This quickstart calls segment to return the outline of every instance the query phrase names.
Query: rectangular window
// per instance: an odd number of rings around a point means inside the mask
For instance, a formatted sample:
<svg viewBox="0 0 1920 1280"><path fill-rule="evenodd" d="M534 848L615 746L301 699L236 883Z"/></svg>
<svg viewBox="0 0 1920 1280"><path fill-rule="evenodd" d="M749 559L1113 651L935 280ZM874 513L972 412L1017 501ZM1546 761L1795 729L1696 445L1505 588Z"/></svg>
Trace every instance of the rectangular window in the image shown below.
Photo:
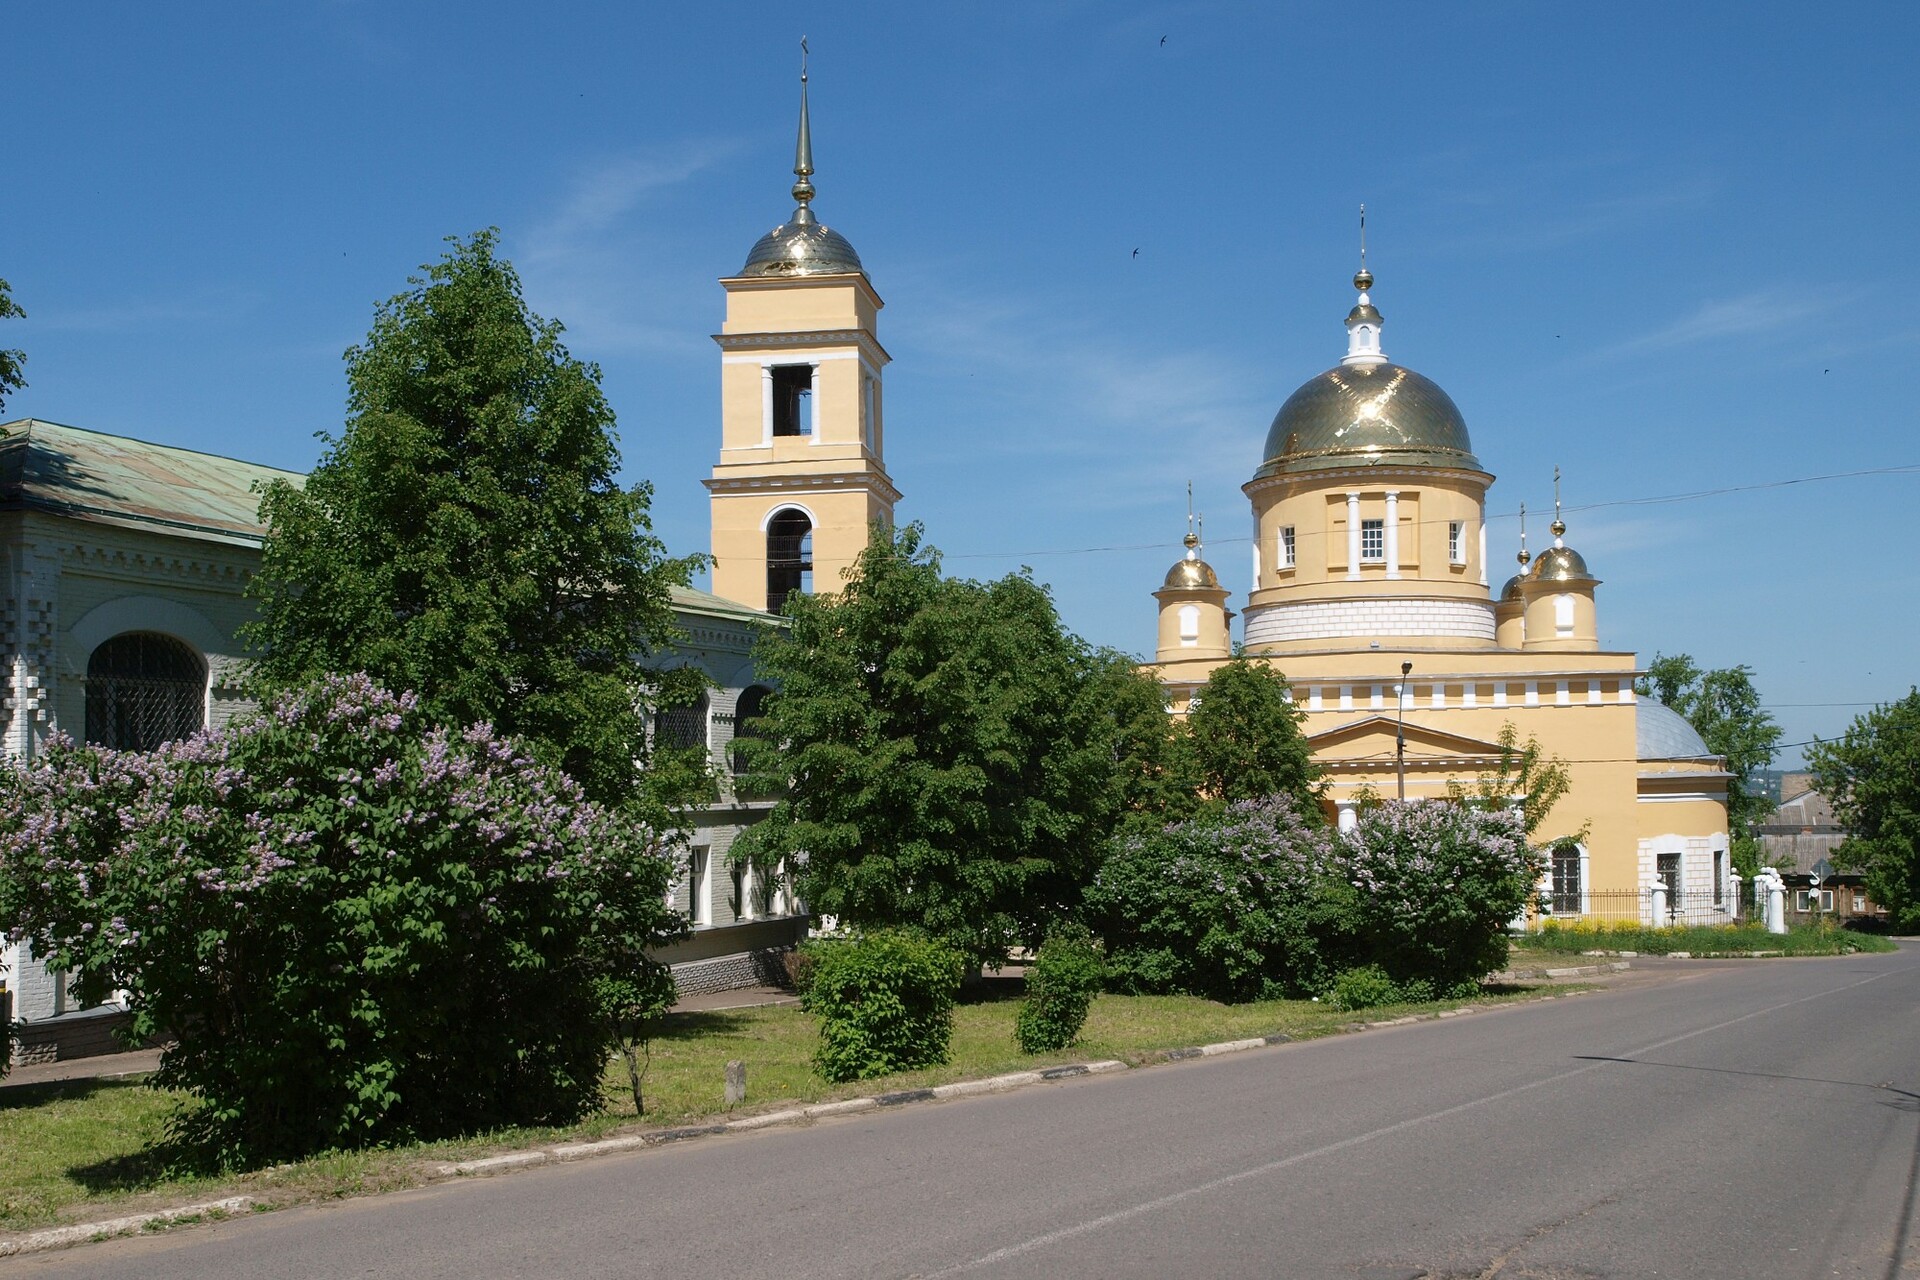
<svg viewBox="0 0 1920 1280"><path fill-rule="evenodd" d="M813 434L811 393L814 367L809 364L772 366L771 370L773 401L772 435L777 436L809 436Z"/></svg>
<svg viewBox="0 0 1920 1280"><path fill-rule="evenodd" d="M688 910L691 923L696 926L704 926L711 923L711 895L709 850L705 847L696 847L691 850L689 861L689 901Z"/></svg>
<svg viewBox="0 0 1920 1280"><path fill-rule="evenodd" d="M1577 846L1564 845L1554 848L1552 855L1552 894L1551 909L1555 915L1574 915L1583 912L1583 889L1581 871L1581 853Z"/></svg>
<svg viewBox="0 0 1920 1280"><path fill-rule="evenodd" d="M1449 526L1449 559L1451 564L1463 566L1466 562L1464 531L1464 521L1450 521Z"/></svg>
<svg viewBox="0 0 1920 1280"><path fill-rule="evenodd" d="M1863 914L1866 910L1866 898L1864 892L1860 890L1854 890L1852 896L1852 911L1856 914Z"/></svg>
<svg viewBox="0 0 1920 1280"><path fill-rule="evenodd" d="M1361 526L1361 559L1363 563L1382 563L1385 559L1384 519L1363 519Z"/></svg>
<svg viewBox="0 0 1920 1280"><path fill-rule="evenodd" d="M1296 568L1296 539L1295 526L1289 525L1281 528L1279 538L1279 566L1284 569Z"/></svg>

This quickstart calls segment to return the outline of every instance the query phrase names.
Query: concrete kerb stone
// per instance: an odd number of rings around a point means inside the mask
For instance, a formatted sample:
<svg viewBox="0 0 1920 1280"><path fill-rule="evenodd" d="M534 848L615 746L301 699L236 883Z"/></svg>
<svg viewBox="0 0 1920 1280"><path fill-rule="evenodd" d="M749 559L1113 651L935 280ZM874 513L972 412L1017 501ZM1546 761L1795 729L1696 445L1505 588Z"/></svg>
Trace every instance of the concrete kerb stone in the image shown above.
<svg viewBox="0 0 1920 1280"><path fill-rule="evenodd" d="M61 1248L102 1239L148 1231L184 1220L218 1216L223 1217L245 1212L254 1204L253 1197L243 1195L153 1212L64 1227L45 1229L8 1240L0 1240L0 1258Z"/></svg>
<svg viewBox="0 0 1920 1280"><path fill-rule="evenodd" d="M682 1127L441 1164L426 1171L434 1179L491 1175L552 1163L571 1162L706 1136L749 1131L908 1104L1003 1092L1052 1081L1129 1070L1129 1064L1115 1059L1073 1064L813 1105L707 1125ZM185 1218L242 1212L254 1203L251 1196L238 1196L159 1212L46 1230L0 1242L0 1257L45 1250L153 1228ZM1163 1051L1144 1060L1166 1062L1208 1057L1291 1043L1291 1035L1278 1034ZM1340 1031L1359 1031L1455 1016L1479 1010L1480 1006L1464 1006L1456 1009L1383 1021L1344 1023Z"/></svg>

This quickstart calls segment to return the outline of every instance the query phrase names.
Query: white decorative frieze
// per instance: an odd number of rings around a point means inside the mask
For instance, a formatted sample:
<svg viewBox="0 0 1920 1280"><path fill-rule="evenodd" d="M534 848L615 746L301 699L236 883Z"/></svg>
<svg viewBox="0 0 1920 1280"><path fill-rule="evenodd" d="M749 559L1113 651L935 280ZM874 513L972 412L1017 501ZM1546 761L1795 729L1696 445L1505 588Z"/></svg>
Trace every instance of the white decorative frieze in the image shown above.
<svg viewBox="0 0 1920 1280"><path fill-rule="evenodd" d="M1495 633L1492 602L1420 599L1306 602L1250 607L1246 613L1245 642L1250 646L1275 643L1377 637L1441 637L1493 641Z"/></svg>

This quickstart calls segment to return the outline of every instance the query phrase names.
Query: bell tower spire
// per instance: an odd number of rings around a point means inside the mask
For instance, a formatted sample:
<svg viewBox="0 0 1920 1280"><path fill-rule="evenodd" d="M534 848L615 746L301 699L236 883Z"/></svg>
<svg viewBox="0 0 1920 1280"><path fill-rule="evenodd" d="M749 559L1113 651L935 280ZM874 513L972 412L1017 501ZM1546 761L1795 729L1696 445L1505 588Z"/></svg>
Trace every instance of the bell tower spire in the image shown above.
<svg viewBox="0 0 1920 1280"><path fill-rule="evenodd" d="M759 238L741 271L720 281L727 294L726 319L716 339L722 350L722 421L719 459L706 483L710 493L714 594L777 614L791 594L833 590L866 546L872 524L889 524L899 496L885 468L881 371L890 358L877 341L877 315L883 304L851 244L815 217L807 41L803 36L799 116L791 193L797 204L787 222Z"/></svg>

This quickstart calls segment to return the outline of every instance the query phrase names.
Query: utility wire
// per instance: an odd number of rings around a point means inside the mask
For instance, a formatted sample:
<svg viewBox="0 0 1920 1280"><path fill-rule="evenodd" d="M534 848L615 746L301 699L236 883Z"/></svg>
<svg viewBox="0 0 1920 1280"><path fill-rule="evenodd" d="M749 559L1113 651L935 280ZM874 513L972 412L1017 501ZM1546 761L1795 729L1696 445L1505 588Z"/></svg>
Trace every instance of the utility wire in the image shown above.
<svg viewBox="0 0 1920 1280"><path fill-rule="evenodd" d="M1733 494L1777 489L1814 483L1888 475L1920 474L1920 463L1789 478L1772 481L1671 494L1619 499L1563 507L1564 512L1577 513L1610 508L1677 504ZM942 554L946 560L1021 559L1170 549L1178 543L1157 541L1148 543L1026 550L1014 552L983 552ZM1252 539L1243 535L1209 539L1214 545L1236 545L1249 543ZM1518 509L1489 515L1487 521L1519 519ZM1413 526L1444 523L1438 519L1405 522ZM1312 530L1301 530L1302 538L1315 536Z"/></svg>

